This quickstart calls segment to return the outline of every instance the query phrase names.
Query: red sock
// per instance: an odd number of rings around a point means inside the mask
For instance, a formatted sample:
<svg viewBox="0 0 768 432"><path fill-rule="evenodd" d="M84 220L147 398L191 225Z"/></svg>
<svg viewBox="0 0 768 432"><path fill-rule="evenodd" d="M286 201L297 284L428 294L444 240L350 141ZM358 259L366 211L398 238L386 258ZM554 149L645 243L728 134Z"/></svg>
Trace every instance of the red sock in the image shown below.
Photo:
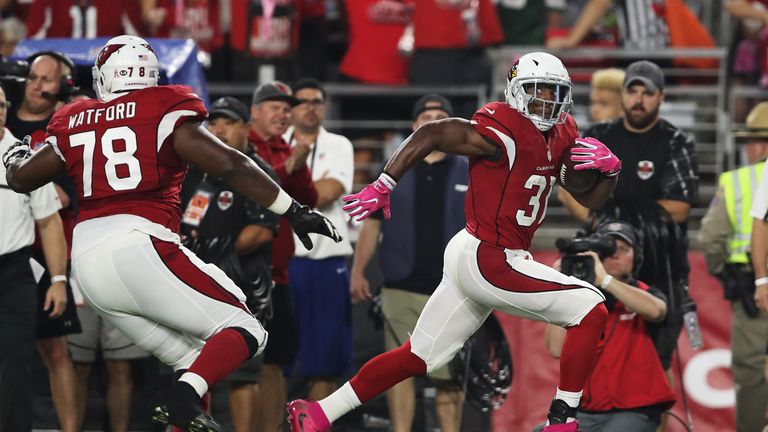
<svg viewBox="0 0 768 432"><path fill-rule="evenodd" d="M558 388L563 391L578 392L582 390L596 362L597 347L600 337L605 328L608 316L607 308L601 303L593 308L582 320L578 325L568 328L560 359L560 380Z"/></svg>
<svg viewBox="0 0 768 432"><path fill-rule="evenodd" d="M426 373L427 367L423 360L411 352L410 339L402 346L379 355L368 361L350 381L351 386L358 398L363 403L387 390L407 378Z"/></svg>
<svg viewBox="0 0 768 432"><path fill-rule="evenodd" d="M209 388L227 376L239 367L247 358L249 351L247 344L242 334L236 330L231 328L227 328L208 339L199 355L187 371L197 374L207 382Z"/></svg>

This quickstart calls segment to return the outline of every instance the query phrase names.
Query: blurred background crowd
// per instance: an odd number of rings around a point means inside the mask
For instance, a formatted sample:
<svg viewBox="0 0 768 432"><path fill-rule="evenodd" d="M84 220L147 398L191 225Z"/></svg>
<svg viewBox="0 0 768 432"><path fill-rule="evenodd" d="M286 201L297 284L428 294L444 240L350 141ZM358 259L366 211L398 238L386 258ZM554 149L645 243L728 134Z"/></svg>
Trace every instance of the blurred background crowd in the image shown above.
<svg viewBox="0 0 768 432"><path fill-rule="evenodd" d="M317 242L312 252L293 241L283 220L241 201L218 180L191 169L185 183L182 230L187 245L205 260L227 267L226 259L240 262L233 271L259 286L250 292L250 308L266 321L271 340L264 358L255 359L213 392L213 415L230 430L281 432L284 402L290 395L318 399L328 395L356 366L382 350L400 344L418 314L418 307L440 280L440 264L424 257L442 253L441 228L463 225L462 200L448 194L437 198L447 183L456 193L466 191L466 178L454 178L455 161L431 154L416 175L412 193L432 196L439 228L417 219L384 226L380 217L362 226L343 216L339 198L374 180L398 144L422 123L450 116L469 118L483 103L503 99L507 72L519 55L543 49L562 58L573 80L574 116L582 132L597 123L623 117L624 69L636 60L650 60L663 71L659 90L664 93L654 109L695 143L696 190L691 193L684 220L674 219L689 234L691 259L691 295L699 302L699 316L740 316L754 341L739 346L763 346L736 358L748 358L751 375L728 370L717 377L731 393L724 395L715 389L690 403L698 410L723 410L722 419L706 419L712 430L760 431L766 424L765 346L768 344L768 317L733 292L702 291L706 271L725 281L722 261L740 265L730 242L712 234L701 222L727 186L722 174L768 157L768 0L0 0L1 117L7 132L19 138L30 133L39 145L52 112L75 98L91 97L91 68L97 48L112 35L135 34L146 38L158 49L165 82L191 85L208 103L210 132L255 159L302 202L317 208L344 229L345 241L339 245ZM5 368L0 393L2 430L150 430L148 408L155 391L170 380L173 373L106 325L68 285L68 310L52 332L38 334L38 347ZM339 424L334 430L529 430L533 425L521 413L528 408L514 383L504 416L488 414L489 404L467 404L463 416L461 389L451 384L451 373L396 388L387 403L384 399ZM546 224L536 233L533 250L552 254L556 237L572 238L589 218L567 195L552 194ZM537 386L524 354L516 351L519 340L544 353L543 326L536 328L540 337L525 335L516 324L503 320L510 340L517 376L529 386ZM66 235L78 210L69 184L56 182ZM399 249L395 240L406 232L416 239L415 258ZM734 400L763 399L735 421ZM709 347L731 353L730 335L715 334ZM733 380L745 376L737 387L755 387L755 393L733 396ZM719 305L725 314L702 312L702 303ZM334 346L324 360L312 354ZM653 169L653 165L625 166L625 170ZM210 239L227 239L212 251ZM13 249L0 249L0 269L3 255ZM696 356L686 349L684 361Z"/></svg>

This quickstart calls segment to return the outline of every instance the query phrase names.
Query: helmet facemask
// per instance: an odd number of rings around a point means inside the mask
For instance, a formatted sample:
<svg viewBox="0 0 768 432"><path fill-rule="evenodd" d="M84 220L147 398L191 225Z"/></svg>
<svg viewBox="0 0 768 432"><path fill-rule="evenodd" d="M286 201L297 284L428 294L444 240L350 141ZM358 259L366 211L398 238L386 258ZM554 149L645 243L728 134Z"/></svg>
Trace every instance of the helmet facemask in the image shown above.
<svg viewBox="0 0 768 432"><path fill-rule="evenodd" d="M511 69L507 78L507 86L505 93L507 103L526 117L530 119L539 130L546 131L555 125L564 123L572 106L572 84L566 69L556 57L546 53L532 53L521 57Z"/></svg>

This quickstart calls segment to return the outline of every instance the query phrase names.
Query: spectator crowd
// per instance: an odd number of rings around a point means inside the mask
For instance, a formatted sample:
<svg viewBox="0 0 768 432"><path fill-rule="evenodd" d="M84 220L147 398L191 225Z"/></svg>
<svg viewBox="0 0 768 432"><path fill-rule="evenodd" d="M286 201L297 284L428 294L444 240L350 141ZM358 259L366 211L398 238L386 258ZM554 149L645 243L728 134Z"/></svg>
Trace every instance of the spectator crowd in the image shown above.
<svg viewBox="0 0 768 432"><path fill-rule="evenodd" d="M468 224L464 214L470 166L466 157L434 150L400 178L391 196L392 212L378 210L361 224L344 213L342 198L376 177L366 167L378 166L368 147L358 147L359 131L328 127L330 113L340 113L346 119L376 118L404 108L377 103L335 106L329 83L361 83L396 87L492 85L495 65L490 47L537 46L556 55L581 46L645 50L716 46L698 15L700 3L677 0L520 0L133 0L118 2L99 0L0 1L0 53L8 58L23 39L111 37L124 34L153 38L194 39L209 83L240 82L255 88L247 102L238 93L212 99L205 124L209 134L252 161L297 202L322 213L340 231L341 243L320 235L296 236L286 216L274 213L200 167L190 164L181 189L179 240L202 261L220 268L241 290L248 308L269 334L268 344L211 391L224 393L232 431L280 432L286 428L285 405L294 396L320 401L345 392L356 362L357 303L380 305L384 326L381 347L393 351L410 339L423 309L443 278L443 248ZM574 60L601 69L589 75L590 94L581 135L605 143L624 165L608 200L587 208L584 195L561 186L555 195L582 237L609 239L613 249L578 251L592 260L592 283L606 300L607 313L595 361L577 412L565 405L565 417L577 416L584 431L665 431L679 382L671 370L680 333L696 331L687 320L696 309L689 293L689 236L696 206L702 205L700 151L695 138L662 114L670 84L688 84L667 71L675 67L708 68L708 63L668 58L634 58L609 63ZM41 393L50 394L57 428L69 432L93 429L89 394L104 394L104 428L115 432L147 427L150 415L135 393L171 379L172 371L158 368L151 354L118 329L85 299L70 269L73 230L80 211L76 186L65 174L29 194L15 193L0 165L0 344L0 430L28 431L41 422L32 411ZM720 280L733 312L731 345L736 396L735 431L768 431L768 362L768 103L741 98L732 105L736 153L728 156L734 168L718 167L717 189L696 233L710 273ZM29 58L22 84L0 80L0 155L26 135L33 153L46 146L46 130L55 112L72 101L98 99L72 60L57 51L39 51ZM728 84L768 87L768 2L761 0L724 0L719 6L735 20L734 35L729 35ZM471 118L481 107L464 99L427 92L407 108L411 129L389 132L388 139L396 144L425 125L451 117ZM467 393L447 364L427 373L427 385L436 387L434 424L444 431L475 430L461 425ZM425 383L408 378L386 391L390 430L405 432L415 428L417 388ZM568 324L548 323L543 343L554 358L561 358ZM42 362L48 378L36 376L29 365ZM680 38L681 25L693 30L689 39ZM371 273L380 274L381 288L369 281ZM48 391L28 384L45 380ZM562 261L546 264L561 272ZM210 395L201 399L210 412Z"/></svg>

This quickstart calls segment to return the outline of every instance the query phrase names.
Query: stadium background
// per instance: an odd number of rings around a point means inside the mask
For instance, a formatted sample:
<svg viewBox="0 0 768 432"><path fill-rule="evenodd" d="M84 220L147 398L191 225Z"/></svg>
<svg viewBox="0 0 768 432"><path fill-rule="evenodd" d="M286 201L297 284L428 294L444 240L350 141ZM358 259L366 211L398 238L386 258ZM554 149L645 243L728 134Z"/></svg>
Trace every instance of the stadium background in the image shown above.
<svg viewBox="0 0 768 432"><path fill-rule="evenodd" d="M715 58L715 66L710 68L673 68L665 71L676 81L666 89L668 97L661 115L696 136L702 181L700 202L692 209L691 238L695 239L698 222L714 192L716 177L721 171L737 166L739 156L730 132L744 121L728 108L740 103L748 104L764 99L768 93L757 86L727 86L726 71L729 52L722 37L717 47L709 49L670 49L652 52L630 51L613 48L580 48L561 53L576 82L574 90L577 102L574 113L581 127L586 127L586 98L590 71L609 63L633 58ZM718 282L707 275L705 263L694 242L691 255L691 292L698 305L705 346L694 352L688 350L685 335L680 340L682 369L676 377L682 376L696 429L704 431L732 431L733 403L733 385L729 370L730 311ZM373 156L369 162L358 165L360 184L379 170L391 144L410 126L409 109L414 100L427 91L436 91L473 106L487 101L485 88L472 86L394 87L331 83L328 87L332 107L327 125L330 130L341 131L354 139L356 149L370 150ZM530 430L543 416L540 408L547 405L557 374L557 363L546 354L543 344L543 325L499 315L513 351L515 374L507 403L488 420L476 413L478 422L491 422L493 431ZM207 82L197 58L197 48L187 40L163 41L150 40L158 51L170 82L191 84L206 100L227 94L248 100L256 83ZM87 85L93 57L105 40L24 40L17 48L15 58L24 58L33 52L45 49L56 49L70 55L80 66L78 73L81 85ZM559 206L553 195L548 212L548 222L535 239L534 253L541 262L552 262L557 255L552 246L556 237L571 237L577 228ZM495 63L491 94L500 96L506 71L515 56L539 47L503 47L492 50ZM364 306L358 306L355 317L361 324L357 336L358 364L375 354L380 335L368 325ZM159 366L150 361L141 364L134 412L141 410L156 384L151 378ZM56 423L49 399L42 398L36 410L36 427L45 429ZM728 34L727 17L714 14L715 5L710 5L703 12L720 34ZM348 115L359 107L377 105L377 117ZM97 392L93 392L88 408L104 406ZM382 412L383 402L380 397L369 409L374 416ZM686 420L680 398L673 412ZM35 383L41 394L47 391L46 383ZM88 425L99 424L100 418L89 418ZM672 431L684 430L673 422ZM395 135L386 135L383 131L395 131ZM354 418L360 420L366 409Z"/></svg>

